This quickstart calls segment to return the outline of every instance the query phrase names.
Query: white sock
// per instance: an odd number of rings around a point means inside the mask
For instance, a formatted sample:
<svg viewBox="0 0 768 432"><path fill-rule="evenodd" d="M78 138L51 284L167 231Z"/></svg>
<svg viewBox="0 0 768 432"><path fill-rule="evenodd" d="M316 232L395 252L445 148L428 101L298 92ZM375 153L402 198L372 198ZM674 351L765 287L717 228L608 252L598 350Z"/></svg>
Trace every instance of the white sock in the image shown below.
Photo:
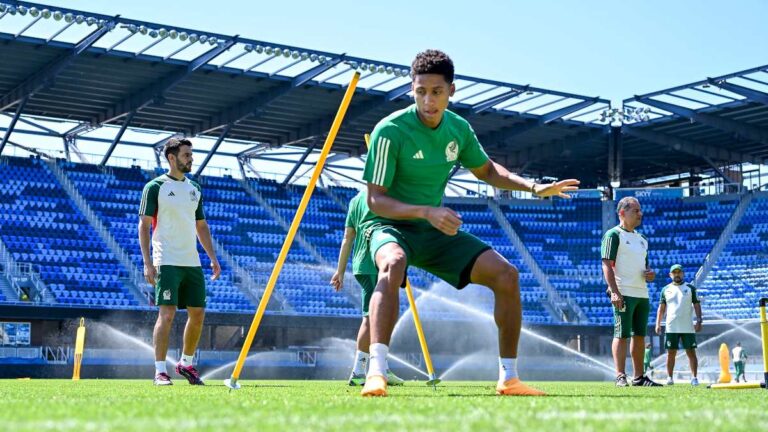
<svg viewBox="0 0 768 432"><path fill-rule="evenodd" d="M162 373L166 373L167 374L166 362L164 361L155 361L155 364L156 374Z"/></svg>
<svg viewBox="0 0 768 432"><path fill-rule="evenodd" d="M370 355L368 353L358 350L356 352L355 364L354 362L353 373L356 375L365 374L369 360Z"/></svg>
<svg viewBox="0 0 768 432"><path fill-rule="evenodd" d="M192 355L188 355L182 354L181 361L182 366L187 367L192 365L193 363L194 354Z"/></svg>
<svg viewBox="0 0 768 432"><path fill-rule="evenodd" d="M371 344L369 349L370 357L369 368L367 376L369 377L377 375L386 377L386 372L388 368L387 358L388 354L388 345L377 343L375 344Z"/></svg>
<svg viewBox="0 0 768 432"><path fill-rule="evenodd" d="M504 382L511 379L518 377L517 366L517 358L499 358L499 381Z"/></svg>

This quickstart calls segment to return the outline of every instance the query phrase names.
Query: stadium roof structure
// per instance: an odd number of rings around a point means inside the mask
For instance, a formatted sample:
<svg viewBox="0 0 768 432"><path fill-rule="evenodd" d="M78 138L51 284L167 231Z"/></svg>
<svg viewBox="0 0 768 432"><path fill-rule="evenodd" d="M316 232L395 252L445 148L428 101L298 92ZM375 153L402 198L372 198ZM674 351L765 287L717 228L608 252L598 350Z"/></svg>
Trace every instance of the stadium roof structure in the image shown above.
<svg viewBox="0 0 768 432"><path fill-rule="evenodd" d="M743 163L765 164L768 160L768 65L766 65L629 98L624 101L622 133L623 179L639 179L689 170L699 171L713 170L732 183L740 183L721 167Z"/></svg>
<svg viewBox="0 0 768 432"><path fill-rule="evenodd" d="M212 139L211 150L194 149L205 154L197 174L208 165L213 155L237 157L241 168L253 159L294 164L286 182L303 166L309 166L331 124L348 81L356 70L363 74L335 144L328 168L342 167L333 163L366 153L362 137L384 116L411 103L409 67L399 64L151 22L20 1L0 0L0 110L12 119L1 132L0 153L18 122L33 126L27 133L64 138L65 146L76 139L96 141L104 148L101 163L106 165L118 144L155 148L164 141L132 141L124 137L127 130L150 130ZM762 68L626 100L623 109L613 108L606 99L457 74L451 108L469 120L488 153L497 161L527 176L578 177L588 186L603 185L614 179L639 179L697 169L710 169L726 162L760 161L767 153L763 135L768 112L755 87L734 87L733 79L764 73ZM701 107L659 105L662 97L679 95L689 89L723 101ZM63 132L43 126L34 119L59 119L73 121L75 126ZM95 138L90 131L111 128L117 132L108 138ZM646 113L643 105L653 104Z"/></svg>
<svg viewBox="0 0 768 432"><path fill-rule="evenodd" d="M120 139L126 127L175 132L189 136L207 136L253 142L253 148L230 156L265 155L265 150L287 145L312 148L329 128L346 85L355 69L362 71L361 81L334 147L335 153L356 156L366 152L362 137L382 117L411 103L409 67L404 65L168 25L19 1L3 0L0 13L0 110L27 115L74 120L90 126L121 125L102 162L106 162L115 145L127 143ZM609 100L500 81L457 75L452 109L469 118L486 149L496 160L527 172L546 171L553 175L564 174L562 162L547 164L547 158L568 148L579 148L605 139L604 125L599 123L599 113L610 106Z"/></svg>

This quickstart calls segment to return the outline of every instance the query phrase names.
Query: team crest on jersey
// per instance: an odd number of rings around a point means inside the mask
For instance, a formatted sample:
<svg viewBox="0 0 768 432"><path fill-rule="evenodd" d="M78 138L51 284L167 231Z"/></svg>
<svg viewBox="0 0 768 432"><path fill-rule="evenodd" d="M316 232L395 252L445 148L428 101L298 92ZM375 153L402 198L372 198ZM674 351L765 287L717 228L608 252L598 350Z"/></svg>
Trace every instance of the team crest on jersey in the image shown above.
<svg viewBox="0 0 768 432"><path fill-rule="evenodd" d="M168 301L171 300L171 294L170 290L165 290L163 293L163 299Z"/></svg>
<svg viewBox="0 0 768 432"><path fill-rule="evenodd" d="M197 199L197 194L196 190L191 190L190 193L191 201L196 201Z"/></svg>
<svg viewBox="0 0 768 432"><path fill-rule="evenodd" d="M458 146L455 141L452 141L447 144L445 151L446 157L446 161L448 162L452 162L457 160L458 156Z"/></svg>

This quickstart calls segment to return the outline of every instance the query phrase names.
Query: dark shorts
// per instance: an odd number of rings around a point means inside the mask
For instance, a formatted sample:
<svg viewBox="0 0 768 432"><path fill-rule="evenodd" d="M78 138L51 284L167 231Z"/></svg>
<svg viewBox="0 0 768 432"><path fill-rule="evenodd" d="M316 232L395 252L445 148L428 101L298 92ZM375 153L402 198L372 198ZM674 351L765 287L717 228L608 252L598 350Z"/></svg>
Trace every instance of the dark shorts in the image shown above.
<svg viewBox="0 0 768 432"><path fill-rule="evenodd" d="M630 297L624 296L624 310L622 311L614 307L614 338L628 338L631 336L647 336L647 327L650 310L650 303L648 298L642 298Z"/></svg>
<svg viewBox="0 0 768 432"><path fill-rule="evenodd" d="M472 267L479 256L491 247L473 235L462 231L454 236L446 235L430 225L422 223L379 225L371 228L365 233L369 244L369 250L374 263L377 251L383 246L389 243L397 243L404 251L407 257L408 264L422 269L436 276L455 287L461 289L470 283Z"/></svg>
<svg viewBox="0 0 768 432"><path fill-rule="evenodd" d="M373 275L361 274L356 274L355 277L357 281L361 287L362 293L362 316L364 317L369 315L369 307L371 298L377 284L378 276L374 274Z"/></svg>
<svg viewBox="0 0 768 432"><path fill-rule="evenodd" d="M682 341L683 349L696 349L697 346L695 334L693 333L666 333L665 338L665 346L667 350L678 350L680 346L680 341Z"/></svg>
<svg viewBox="0 0 768 432"><path fill-rule="evenodd" d="M155 289L155 302L158 306L165 305L172 305L176 306L180 309L185 309L188 307L206 307L206 292L204 275L201 267L187 267L167 265L163 265L159 267Z"/></svg>

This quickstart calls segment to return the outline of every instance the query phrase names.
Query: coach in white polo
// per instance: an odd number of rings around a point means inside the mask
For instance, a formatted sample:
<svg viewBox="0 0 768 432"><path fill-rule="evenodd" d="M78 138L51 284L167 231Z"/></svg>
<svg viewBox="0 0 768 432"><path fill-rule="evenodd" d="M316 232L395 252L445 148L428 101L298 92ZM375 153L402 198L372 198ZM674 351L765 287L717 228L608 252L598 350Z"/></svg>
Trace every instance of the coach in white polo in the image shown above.
<svg viewBox="0 0 768 432"><path fill-rule="evenodd" d="M643 362L644 349L650 306L647 284L655 279L655 273L648 265L648 252L649 244L647 238L635 230L642 222L642 211L639 201L633 197L625 197L618 202L617 209L620 224L606 232L602 241L601 253L603 273L608 287L608 292L613 306L615 323L612 350L617 375L615 383L619 388L628 386L625 370L627 341L631 336L630 348L634 375L632 386L661 386L644 375Z"/></svg>

